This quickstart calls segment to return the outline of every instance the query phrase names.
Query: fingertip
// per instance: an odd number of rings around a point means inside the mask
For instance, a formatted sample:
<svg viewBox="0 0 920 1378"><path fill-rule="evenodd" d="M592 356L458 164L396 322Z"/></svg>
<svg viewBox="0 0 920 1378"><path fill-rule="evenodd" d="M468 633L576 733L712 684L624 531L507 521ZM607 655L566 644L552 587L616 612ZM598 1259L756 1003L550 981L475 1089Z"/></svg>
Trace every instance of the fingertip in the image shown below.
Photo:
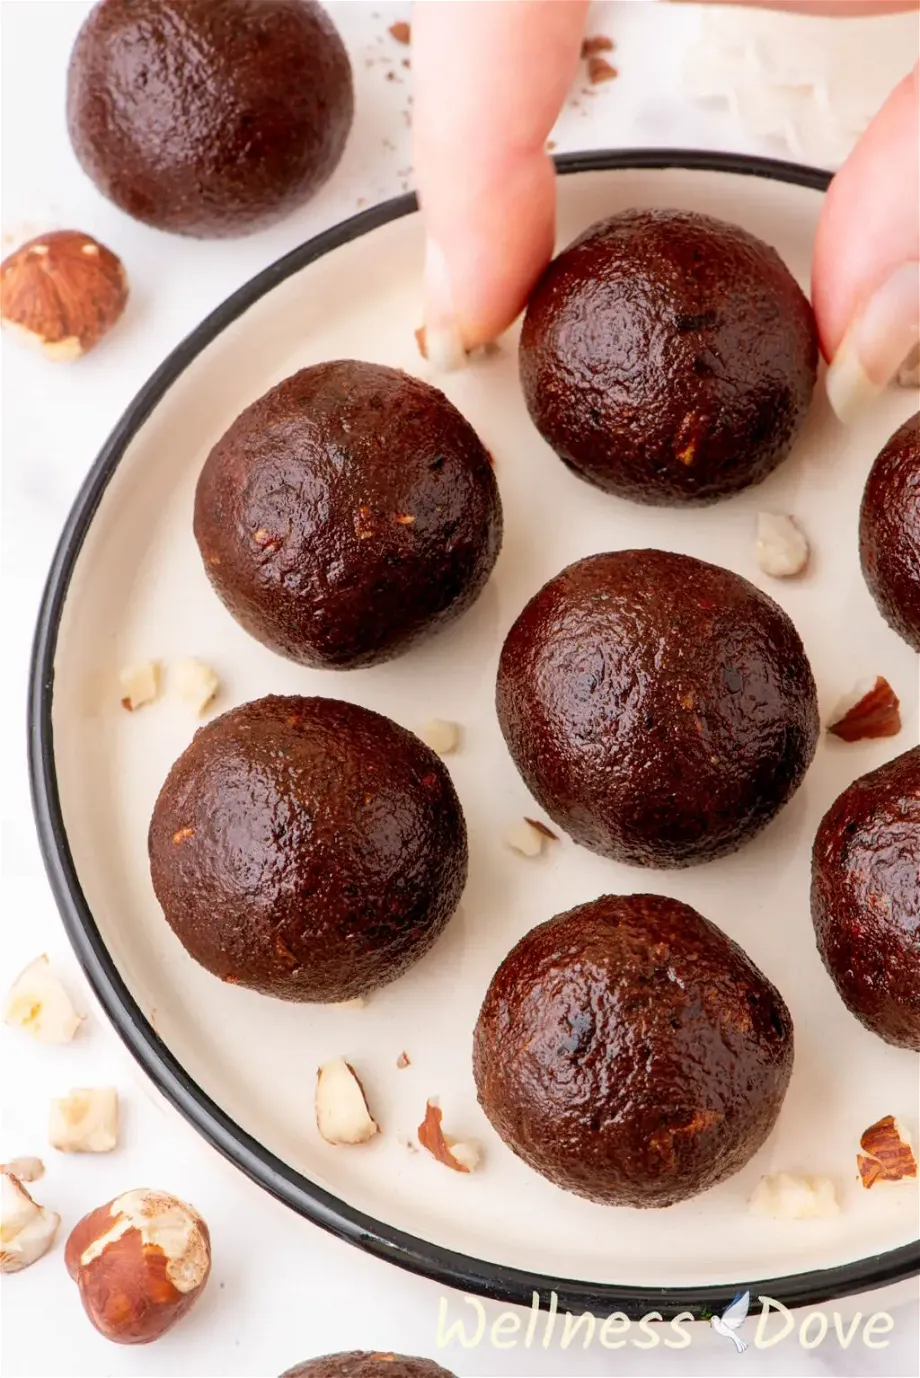
<svg viewBox="0 0 920 1378"><path fill-rule="evenodd" d="M920 259L920 71L917 67L896 87L833 180L821 211L815 242L812 269L812 293L822 350L827 359L833 360L862 305L905 263Z"/></svg>

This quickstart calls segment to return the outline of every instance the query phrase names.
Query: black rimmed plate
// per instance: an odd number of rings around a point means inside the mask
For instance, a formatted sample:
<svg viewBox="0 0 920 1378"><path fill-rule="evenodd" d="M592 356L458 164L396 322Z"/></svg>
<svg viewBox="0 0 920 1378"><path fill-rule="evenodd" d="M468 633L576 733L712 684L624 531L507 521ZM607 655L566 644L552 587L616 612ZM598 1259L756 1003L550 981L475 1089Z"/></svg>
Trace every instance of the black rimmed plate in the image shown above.
<svg viewBox="0 0 920 1378"><path fill-rule="evenodd" d="M562 843L536 863L516 857L501 842L508 824L534 808L508 759L493 716L494 671L502 636L532 591L567 562L593 551L648 543L723 563L768 588L800 626L827 708L860 677L884 673L901 693L907 724L917 722L916 660L881 622L859 576L854 527L863 480L878 447L917 402L894 392L862 425L843 433L819 397L794 457L760 489L703 512L642 509L600 495L566 472L531 428L517 387L514 331L498 355L439 381L494 453L506 511L506 546L488 591L459 625L395 664L346 675L304 671L256 645L231 621L208 587L191 533L192 489L205 454L243 405L298 367L335 356L372 359L428 374L416 350L422 232L412 196L357 216L289 254L235 294L172 353L134 400L97 460L67 522L42 603L32 666L30 738L35 810L48 873L73 946L118 1033L165 1096L225 1156L299 1214L380 1257L458 1288L525 1305L555 1290L562 1309L673 1314L721 1307L740 1287L798 1306L893 1281L920 1270L913 1188L864 1193L854 1179L859 1133L883 1113L917 1121L917 1060L870 1037L842 1008L814 951L807 901L810 844L821 814L846 783L916 739L848 746L825 740L804 789L771 828L735 858L689 872L644 876ZM473 867L462 910L437 948L409 975L356 1010L290 1006L223 985L192 964L165 925L148 883L145 830L159 785L197 725L169 688L168 665L191 654L215 666L223 687L216 710L268 692L316 692L352 698L414 727L435 716L463 723L464 749L449 760L469 821ZM516 939L535 923L602 892L655 888L693 904L737 939L783 991L796 1019L798 1064L776 1133L745 1171L703 1196L662 1213L604 1209L564 1194L534 1175L504 1148L478 1111L470 1068L470 1033L490 974ZM826 174L753 158L660 151L576 156L560 159L560 243L602 216L629 205L680 206L736 220L776 246L804 285ZM316 1064L341 1054L357 1065L384 1133L368 1147L333 1150L317 1136L311 1105ZM833 1220L787 1223L750 1218L745 1204L761 1173L783 1169L835 1178L843 1209ZM760 508L793 512L809 531L817 553L809 576L793 584L769 583L754 563L753 518ZM483 1170L461 1177L408 1147L429 1096L440 1096L448 1129L484 1145ZM119 668L152 656L167 668L164 698L133 716L120 709ZM395 1069L404 1049L412 1067Z"/></svg>

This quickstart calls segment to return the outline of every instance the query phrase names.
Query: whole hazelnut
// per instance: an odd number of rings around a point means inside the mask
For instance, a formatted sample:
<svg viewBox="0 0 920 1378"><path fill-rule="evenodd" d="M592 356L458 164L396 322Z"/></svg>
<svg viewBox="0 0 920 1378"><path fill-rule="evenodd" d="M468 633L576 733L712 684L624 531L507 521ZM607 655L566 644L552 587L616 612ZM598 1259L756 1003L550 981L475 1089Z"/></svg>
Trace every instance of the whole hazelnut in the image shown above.
<svg viewBox="0 0 920 1378"><path fill-rule="evenodd" d="M94 347L121 317L128 297L127 278L121 261L108 249L80 231L60 230L29 240L0 264L0 318L5 325L55 361L72 361Z"/></svg>
<svg viewBox="0 0 920 1378"><path fill-rule="evenodd" d="M85 1311L95 1328L110 1341L123 1344L149 1343L163 1335L190 1309L205 1286L210 1270L210 1238L206 1224L192 1207L170 1195L149 1189L134 1189L89 1213L75 1226L66 1244L65 1261L69 1274L77 1283Z"/></svg>

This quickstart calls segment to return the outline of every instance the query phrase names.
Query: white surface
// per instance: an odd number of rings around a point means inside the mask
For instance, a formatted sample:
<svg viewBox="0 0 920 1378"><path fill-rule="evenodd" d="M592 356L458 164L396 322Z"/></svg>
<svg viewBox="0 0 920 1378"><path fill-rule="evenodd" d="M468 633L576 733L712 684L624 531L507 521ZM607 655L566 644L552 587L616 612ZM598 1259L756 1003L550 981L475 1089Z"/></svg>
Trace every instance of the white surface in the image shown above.
<svg viewBox="0 0 920 1378"><path fill-rule="evenodd" d="M683 57L682 74L685 90L703 100L725 101L731 114L752 137L782 137L796 161L836 168L841 164L890 91L910 71L918 55L918 20L915 12L882 16L872 21L871 63L866 61L866 25L860 20L842 24L816 14L810 16L716 5L704 14L697 38Z"/></svg>
<svg viewBox="0 0 920 1378"><path fill-rule="evenodd" d="M124 1143L113 1157L52 1163L35 1196L61 1211L66 1231L85 1210L132 1185L158 1185L194 1200L211 1226L216 1258L214 1282L200 1307L174 1334L153 1348L119 1351L90 1331L61 1263L61 1250L3 1286L3 1373L10 1375L269 1375L309 1355L349 1347L376 1347L436 1355L460 1374L522 1374L665 1373L754 1373L907 1375L917 1373L917 1290L914 1284L839 1307L848 1315L898 1306L888 1346L873 1352L857 1341L843 1354L832 1338L807 1355L792 1340L737 1362L725 1342L704 1329L683 1352L581 1351L435 1348L440 1288L377 1263L311 1229L247 1183L161 1105L95 1010L78 1043L51 1053L4 1029L0 1049L5 1073L0 1155L42 1151L48 1098L74 1085L118 1083L126 1104ZM404 72L387 82L380 56L403 57L385 33L398 7L351 4L333 7L353 54L359 90L358 122L344 163L316 203L269 232L248 240L209 245L168 238L125 219L84 181L69 150L61 116L65 56L86 5L22 0L3 5L3 231L15 238L68 223L97 234L124 256L134 292L122 329L98 354L71 368L55 368L4 343L4 629L6 642L3 726L4 984L41 949L48 949L86 1006L90 1005L42 874L28 806L22 726L29 641L45 569L75 488L118 414L165 353L231 290L286 249L356 208L398 191L410 177ZM588 98L577 90L555 136L560 148L666 143L783 152L738 136L727 116L694 110L676 92L680 51L696 29L694 12L627 4L604 6L590 28L616 35L621 78Z"/></svg>

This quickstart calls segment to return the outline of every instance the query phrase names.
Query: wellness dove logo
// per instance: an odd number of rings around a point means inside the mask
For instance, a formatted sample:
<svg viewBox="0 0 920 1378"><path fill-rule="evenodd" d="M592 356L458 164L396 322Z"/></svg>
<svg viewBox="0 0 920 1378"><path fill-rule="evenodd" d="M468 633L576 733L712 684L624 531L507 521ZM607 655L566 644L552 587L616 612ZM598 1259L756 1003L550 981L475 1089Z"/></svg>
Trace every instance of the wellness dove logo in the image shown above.
<svg viewBox="0 0 920 1378"><path fill-rule="evenodd" d="M731 1340L739 1354L746 1351L748 1344L737 1332L748 1316L751 1299L750 1291L743 1293L738 1292L721 1316L713 1315L710 1319L711 1326L717 1333Z"/></svg>

